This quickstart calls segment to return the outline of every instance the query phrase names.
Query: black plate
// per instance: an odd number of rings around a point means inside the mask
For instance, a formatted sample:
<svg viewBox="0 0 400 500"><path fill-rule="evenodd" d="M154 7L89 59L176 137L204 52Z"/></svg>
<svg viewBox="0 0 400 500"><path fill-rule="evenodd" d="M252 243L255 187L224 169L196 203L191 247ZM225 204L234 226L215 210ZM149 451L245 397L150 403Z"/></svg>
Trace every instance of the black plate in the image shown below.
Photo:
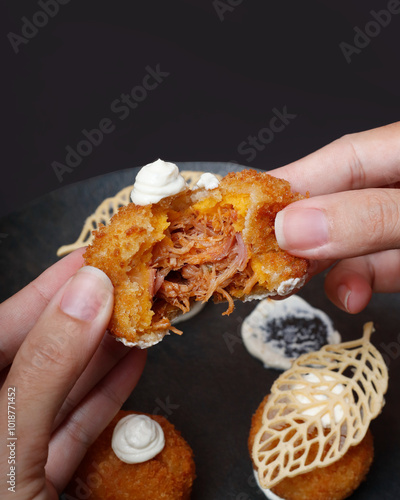
<svg viewBox="0 0 400 500"><path fill-rule="evenodd" d="M237 303L234 313L227 317L221 315L227 305L210 303L194 318L180 325L184 332L183 336L171 335L149 350L146 368L138 385L124 406L128 409L164 415L181 431L194 450L197 471L192 500L245 500L263 497L254 482L247 446L247 438L252 414L280 372L263 368L262 364L248 354L241 341L240 326L244 317L252 311L256 303ZM132 184L138 167L98 177L62 188L43 197L0 221L0 300L7 298L57 260L56 251L60 245L72 243L78 237L84 220L105 197L113 195L127 185ZM363 323L373 319L376 329L373 340L389 364L390 383L385 406L381 414L371 425L375 440L375 460L367 479L351 498L355 500L398 500L400 496L400 427L398 421L400 413L400 326L399 322L400 296L395 294L375 295L363 313L353 316L340 311L328 301L323 292L323 275L314 278L299 294L304 298L330 315L345 341L361 337ZM180 169L209 171L222 174L243 169L234 163L178 163Z"/></svg>

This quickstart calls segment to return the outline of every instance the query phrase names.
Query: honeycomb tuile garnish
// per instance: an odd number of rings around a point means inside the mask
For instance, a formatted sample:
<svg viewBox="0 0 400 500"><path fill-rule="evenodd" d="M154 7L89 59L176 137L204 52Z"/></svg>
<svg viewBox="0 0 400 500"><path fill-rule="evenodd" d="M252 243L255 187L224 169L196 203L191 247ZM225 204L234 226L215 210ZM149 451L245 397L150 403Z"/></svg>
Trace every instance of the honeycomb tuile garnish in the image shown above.
<svg viewBox="0 0 400 500"><path fill-rule="evenodd" d="M122 189L113 197L106 198L96 209L94 213L87 217L80 234L77 240L71 244L61 246L57 251L57 256L60 257L64 256L77 249L91 244L93 237L92 232L99 228L99 224L107 225L113 215L117 212L120 207L128 205L130 202L130 194L133 188L133 184ZM200 177L204 172L202 171L184 171L186 170L180 172L189 187L193 188L198 181ZM215 176L219 179L223 177L219 175Z"/></svg>
<svg viewBox="0 0 400 500"><path fill-rule="evenodd" d="M269 489L286 477L292 477L309 472L319 467L325 467L342 458L349 448L361 442L367 431L371 420L379 414L384 404L384 397L388 384L388 371L382 356L370 342L371 335L374 330L373 322L364 324L363 338L335 345L326 345L319 351L302 355L293 363L292 367L281 375L274 383L263 413L263 424L255 438L252 453L254 463L257 467L260 484L264 488Z"/></svg>

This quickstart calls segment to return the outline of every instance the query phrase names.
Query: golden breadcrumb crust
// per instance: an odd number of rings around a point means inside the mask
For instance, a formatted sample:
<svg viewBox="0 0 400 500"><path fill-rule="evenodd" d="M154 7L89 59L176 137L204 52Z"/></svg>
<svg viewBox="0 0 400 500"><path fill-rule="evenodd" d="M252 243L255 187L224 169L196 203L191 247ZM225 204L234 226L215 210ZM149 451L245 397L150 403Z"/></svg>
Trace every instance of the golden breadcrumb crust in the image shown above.
<svg viewBox="0 0 400 500"><path fill-rule="evenodd" d="M165 448L151 460L137 464L128 464L120 460L114 453L111 447L111 440L114 428L119 420L132 412L120 410L104 431L88 450L86 454L66 489L66 493L73 498L85 498L93 500L125 500L129 499L142 500L156 499L171 500L188 500L191 494L192 484L195 477L195 465L191 448L174 426L163 417L156 415L147 415L160 424L164 432L165 440Z"/></svg>
<svg viewBox="0 0 400 500"><path fill-rule="evenodd" d="M226 241L235 241L231 231L241 236L235 242L237 251L243 241L246 249L247 266L245 270L239 269L234 277L229 279L210 295L217 301L229 299L230 303L229 314L233 308L232 298L247 299L276 294L281 282L297 280L300 288L304 283L309 263L305 260L292 256L280 249L275 238L274 225L276 213L289 204L304 197L291 193L289 182L252 170L245 170L239 173L231 173L222 179L218 188L208 191L204 189L188 190L164 199L157 204L138 206L132 203L120 209L113 217L109 225L100 227L94 234L94 239L84 255L85 263L102 269L110 278L115 288L115 303L109 329L117 337L121 337L133 345L147 347L161 340L170 328L170 320L177 315L194 300L209 300L206 293L181 300L179 306L169 303L163 304L162 290L160 291L156 311L153 303L155 294L152 288L157 265L152 263L154 250L163 255L162 246L175 249L178 253L181 247L173 247L172 236L166 236L172 223L176 227L180 220L191 217L197 221L199 228L206 220L217 231L215 224L224 217L225 229L218 228L221 232L225 231ZM222 259L213 256L208 263L197 266L205 276L206 267L220 267L232 257L231 253ZM175 291L168 288L164 285L170 296Z"/></svg>
<svg viewBox="0 0 400 500"><path fill-rule="evenodd" d="M293 477L285 478L270 490L284 500L342 500L350 496L359 486L366 476L372 463L374 453L372 433L368 430L367 434L359 444L350 448L340 460L326 467L316 469L310 472ZM252 456L252 450L255 437L262 425L262 418L264 407L270 395L266 395L253 416L248 441L249 454Z"/></svg>
<svg viewBox="0 0 400 500"><path fill-rule="evenodd" d="M164 230L168 227L167 214L157 205L138 206L132 203L120 208L111 220L109 225L100 227L94 234L94 241L87 249L84 255L85 263L103 270L110 279L114 286L114 307L109 328L116 337L124 337L132 342L136 341L141 333L142 341L151 343L157 340L157 335L153 333L150 327L152 322L152 299L149 286L150 274L149 262L153 245L164 237Z"/></svg>

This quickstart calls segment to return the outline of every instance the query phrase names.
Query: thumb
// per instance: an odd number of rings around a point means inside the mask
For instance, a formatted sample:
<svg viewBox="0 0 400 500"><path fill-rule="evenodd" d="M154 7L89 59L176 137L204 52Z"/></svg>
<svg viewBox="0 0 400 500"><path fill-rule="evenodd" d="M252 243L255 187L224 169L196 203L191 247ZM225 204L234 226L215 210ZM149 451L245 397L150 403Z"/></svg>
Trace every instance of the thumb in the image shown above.
<svg viewBox="0 0 400 500"><path fill-rule="evenodd" d="M278 243L281 248L297 256L313 259L339 259L358 256L400 247L400 191L395 189L365 189L365 190L342 192L303 200L293 203L277 214L275 222L275 232Z"/></svg>
<svg viewBox="0 0 400 500"><path fill-rule="evenodd" d="M12 387L15 394L14 412L17 429L14 436L18 458L18 483L21 492L25 486L31 491L40 491L44 486L44 469L53 422L64 400L90 360L101 341L110 318L113 304L113 287L107 276L98 269L90 267L83 267L61 287L49 303L28 335L17 353L4 386ZM0 416L3 417L7 394L3 389L0 394ZM7 435L2 425L2 434Z"/></svg>

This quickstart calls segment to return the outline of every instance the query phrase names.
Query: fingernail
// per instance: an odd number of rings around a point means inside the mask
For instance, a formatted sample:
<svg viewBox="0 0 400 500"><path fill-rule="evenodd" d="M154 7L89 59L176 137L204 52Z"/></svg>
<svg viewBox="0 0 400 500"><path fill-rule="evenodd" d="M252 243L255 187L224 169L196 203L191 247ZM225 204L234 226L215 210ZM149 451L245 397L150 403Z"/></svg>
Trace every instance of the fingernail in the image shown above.
<svg viewBox="0 0 400 500"><path fill-rule="evenodd" d="M110 296L113 292L113 286L107 275L97 268L89 266L84 266L69 280L60 303L61 310L66 314L77 319L90 322L95 319L102 309L110 299Z"/></svg>
<svg viewBox="0 0 400 500"><path fill-rule="evenodd" d="M350 312L348 307L349 303L349 298L351 294L351 290L345 285L343 284L339 286L337 290L337 294L339 301L340 301L347 312Z"/></svg>
<svg viewBox="0 0 400 500"><path fill-rule="evenodd" d="M275 221L275 232L278 244L283 250L307 250L320 247L328 242L328 226L326 218L324 214L321 210L312 208L305 208L289 209L278 212Z"/></svg>

